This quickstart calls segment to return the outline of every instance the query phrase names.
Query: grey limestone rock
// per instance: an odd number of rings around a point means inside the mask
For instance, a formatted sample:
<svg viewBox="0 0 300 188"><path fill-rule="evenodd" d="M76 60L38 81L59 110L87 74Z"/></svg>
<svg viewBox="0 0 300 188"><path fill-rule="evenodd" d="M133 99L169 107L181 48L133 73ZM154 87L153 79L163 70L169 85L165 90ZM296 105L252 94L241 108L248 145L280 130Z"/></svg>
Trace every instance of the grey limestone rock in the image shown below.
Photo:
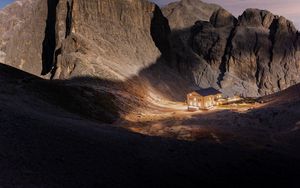
<svg viewBox="0 0 300 188"><path fill-rule="evenodd" d="M184 72L192 72L191 77L199 86L204 87L214 86L222 90L229 95L233 95L237 94L252 97L265 95L280 91L300 82L300 74L299 48L300 44L298 31L294 26L292 22L282 17L274 15L268 11L255 9L248 9L237 19L228 12L221 8L213 13L209 21L197 21L191 28L176 32L173 36L171 43L177 58L173 62L176 66L186 70ZM179 40L184 45L178 45ZM177 46L183 46L182 49Z"/></svg>

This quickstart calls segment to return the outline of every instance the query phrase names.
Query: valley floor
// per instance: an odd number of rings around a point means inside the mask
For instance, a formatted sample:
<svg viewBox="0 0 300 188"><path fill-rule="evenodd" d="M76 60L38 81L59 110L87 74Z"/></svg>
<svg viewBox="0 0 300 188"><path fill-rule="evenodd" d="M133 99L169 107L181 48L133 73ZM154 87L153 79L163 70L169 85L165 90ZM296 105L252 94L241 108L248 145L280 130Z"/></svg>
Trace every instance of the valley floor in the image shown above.
<svg viewBox="0 0 300 188"><path fill-rule="evenodd" d="M246 114L252 110L261 108L263 104L252 104L248 103L225 105L215 107L209 110L201 110L193 112L188 111L185 103L180 102L160 101L156 109L149 112L128 115L122 120L115 122L116 126L122 125L125 128L131 131L152 136L159 136L183 140L192 141L211 137L219 142L221 142L216 132L217 130L219 135L222 132L230 132L240 134L237 130L231 130L236 126L243 126L241 125L231 125L236 123L233 123L223 127L225 121L230 122L234 122L239 116L239 114ZM244 121L246 127L248 122Z"/></svg>

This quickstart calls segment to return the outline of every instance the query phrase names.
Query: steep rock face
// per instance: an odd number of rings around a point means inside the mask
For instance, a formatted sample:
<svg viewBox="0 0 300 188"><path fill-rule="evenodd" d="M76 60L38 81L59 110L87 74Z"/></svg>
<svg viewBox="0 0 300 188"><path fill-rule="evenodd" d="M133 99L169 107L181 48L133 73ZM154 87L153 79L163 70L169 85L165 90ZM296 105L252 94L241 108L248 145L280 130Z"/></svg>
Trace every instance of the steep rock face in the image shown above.
<svg viewBox="0 0 300 188"><path fill-rule="evenodd" d="M200 0L182 0L178 2L171 3L162 9L162 10L164 14L168 19L172 30L178 30L188 28L194 25L195 22L199 20L208 21L214 11L220 8L218 5L205 3Z"/></svg>
<svg viewBox="0 0 300 188"><path fill-rule="evenodd" d="M56 35L56 48L55 52L57 61L55 75L56 78L63 78L85 74L90 75L96 75L108 79L125 79L136 74L142 69L156 62L157 58L159 58L161 54L156 46L152 37L156 31L150 30L155 27L153 20L161 21L157 17L160 11L157 6L145 0L128 0L124 1L114 0L102 0L104 1L92 0L88 1L82 0L75 0L71 1L63 0L59 0L58 9Z"/></svg>
<svg viewBox="0 0 300 188"><path fill-rule="evenodd" d="M221 74L221 67L227 47L227 41L237 21L238 20L224 9L220 9L214 13L209 21L197 21L193 27L181 31L173 32L171 38L171 48L176 54L172 65L177 68L181 73L185 75L190 79L194 80L195 83L201 87L212 87L219 88L218 81ZM224 17L221 15L227 15Z"/></svg>
<svg viewBox="0 0 300 188"><path fill-rule="evenodd" d="M7 64L26 71L36 75L40 75L42 68L41 58L42 56L42 42L44 38L45 29L46 23L47 9L47 5L45 0L19 0L0 11L0 25L1 23L0 32L0 61Z"/></svg>
<svg viewBox="0 0 300 188"><path fill-rule="evenodd" d="M145 0L127 0L123 1L115 0L39 0L35 1L29 0L20 0L5 8L0 15L0 20L5 29L0 29L1 49L0 61L4 59L5 63L21 69L36 75L62 79L80 76L94 76L111 80L125 80L137 74L143 69L156 62L163 52L169 48L167 38L169 31L168 22L163 16L160 10L156 5ZM5 21L10 15L15 15L13 19ZM16 22L18 26L13 25Z"/></svg>
<svg viewBox="0 0 300 188"><path fill-rule="evenodd" d="M297 31L291 22L282 17L272 15L270 12L253 9L247 9L239 18L239 24L235 29L231 42L231 49L229 49L226 58L226 73L221 84L223 87L230 86L232 82L236 82L238 86L237 92L241 89L243 94L252 96L259 95L267 95L282 90L299 82L300 64L299 48L300 44ZM242 80L242 82L236 81L236 78Z"/></svg>
<svg viewBox="0 0 300 188"><path fill-rule="evenodd" d="M208 87L213 86L222 89L227 95L241 94L245 96L260 96L276 92L285 89L290 86L300 82L300 65L299 46L300 44L298 32L290 21L266 11L254 9L248 9L240 16L238 20L224 9L219 9L213 13L209 22L203 21L198 21L192 28L178 34L173 34L177 40L172 40L172 47L177 55L176 62L177 67L192 71L192 78L200 87ZM184 49L178 49L178 40L186 45L182 45ZM190 52L184 54L181 51ZM184 57L186 54L189 58Z"/></svg>

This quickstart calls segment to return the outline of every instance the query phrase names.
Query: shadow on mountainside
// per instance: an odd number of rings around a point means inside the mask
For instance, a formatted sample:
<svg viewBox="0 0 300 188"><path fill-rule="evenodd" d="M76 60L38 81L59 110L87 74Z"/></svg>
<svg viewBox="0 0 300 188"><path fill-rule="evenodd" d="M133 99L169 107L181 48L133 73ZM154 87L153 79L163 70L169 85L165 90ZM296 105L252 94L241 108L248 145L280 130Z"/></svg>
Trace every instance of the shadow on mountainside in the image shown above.
<svg viewBox="0 0 300 188"><path fill-rule="evenodd" d="M231 140L223 144L204 140L188 142L165 138L154 137L131 133L123 129L99 123L103 121L111 122L120 116L115 103L120 100L123 94L119 96L118 91L123 87L129 95L123 102L132 98L132 90L127 85L89 78L78 78L62 81L47 81L5 65L0 65L0 82L2 86L0 90L0 143L0 164L1 168L0 177L0 184L6 187L96 187L188 187L211 186L242 186L273 185L292 186L296 185L299 175L299 155L295 152L291 154L283 148L278 149L254 147ZM169 90L174 95L174 86L179 87L176 81L173 85L169 85ZM133 78L128 85L136 84L137 79ZM144 80L148 78L146 69L143 71ZM155 86L163 81L151 82ZM97 117L102 111L106 111L102 116ZM105 109L107 104L112 105L109 109ZM199 118L206 120L211 116ZM177 93L174 97L180 97ZM295 141L295 147L299 144ZM156 69L155 65L151 68Z"/></svg>
<svg viewBox="0 0 300 188"><path fill-rule="evenodd" d="M43 187L47 188L64 187L129 187L133 188L150 187L198 188L203 187L247 187L270 186L293 187L298 186L300 164L299 137L299 103L280 109L266 109L248 112L244 114L228 111L197 115L192 115L186 119L176 119L172 117L159 122L149 121L148 124L161 123L161 127L177 125L187 127L191 125L206 129L199 134L211 135L217 142L206 138L195 140L191 142L178 140L174 137L167 138L155 135L151 136L133 133L115 124L127 114L138 113L155 108L154 100L184 101L190 88L193 74L190 63L182 59L174 65L179 70L183 70L189 79L181 78L175 70L170 69L164 59L178 58L177 54L172 54L166 41L161 44L161 35L155 35L169 29L153 24L151 33L164 58L160 58L150 66L140 71L137 75L120 82L85 76L62 80L45 80L6 65L0 64L0 134L0 187ZM48 16L43 51L43 74L49 72L53 67L53 53L55 57L54 19L50 16L55 14L53 7ZM167 20L155 20L157 14L161 14L156 6L154 17L155 23L164 22ZM49 6L53 6L57 1L48 0ZM279 122L276 127L271 126Z"/></svg>
<svg viewBox="0 0 300 188"><path fill-rule="evenodd" d="M250 95L264 95L282 90L299 82L298 72L299 68L297 61L298 57L295 53L299 45L299 33L288 29L282 29L283 25L279 25L275 19L269 29L261 25L254 27L238 24L234 26L229 25L220 27L215 27L212 23L204 21L197 21L193 27L181 29L173 30L170 37L172 56L171 66L176 69L184 76L204 87L211 87L209 86L219 87L226 93L232 95L231 90L235 90L234 92L247 95L244 91L253 88L253 94L247 93Z"/></svg>
<svg viewBox="0 0 300 188"><path fill-rule="evenodd" d="M7 78L11 78L18 85L34 95L57 106L74 113L93 119L108 123L111 123L115 121L123 115L132 111L139 111L139 107L144 108L149 107L149 100L156 100L162 98L177 101L184 101L190 83L186 81L179 76L175 72L165 65L163 58L159 58L157 62L141 71L135 76L123 82L107 80L94 77L77 77L66 80L45 80L14 68L3 64L0 65L0 70ZM150 96L152 92L153 96Z"/></svg>

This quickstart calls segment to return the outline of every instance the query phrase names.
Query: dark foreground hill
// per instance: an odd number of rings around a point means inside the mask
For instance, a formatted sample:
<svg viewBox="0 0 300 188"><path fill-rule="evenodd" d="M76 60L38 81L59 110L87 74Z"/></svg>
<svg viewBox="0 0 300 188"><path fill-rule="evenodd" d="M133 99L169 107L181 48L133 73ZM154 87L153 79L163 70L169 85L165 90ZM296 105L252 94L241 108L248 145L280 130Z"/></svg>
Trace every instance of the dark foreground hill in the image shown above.
<svg viewBox="0 0 300 188"><path fill-rule="evenodd" d="M190 187L209 186L242 186L263 185L268 186L273 185L296 186L299 175L299 131L295 130L300 125L291 118L286 122L286 126L276 134L275 141L263 148L260 144L253 148L253 139L236 142L231 139L221 144L204 139L192 142L181 141L173 139L146 136L135 134L108 124L102 124L84 116L79 116L77 112L53 101L51 91L47 90L32 90L31 87L41 87L49 82L7 66L1 64L0 75L1 88L0 97L0 138L1 142L0 157L0 184L4 187L123 187ZM289 108L277 107L272 111L280 110L287 115L299 115L299 104L293 103ZM69 98L69 102L79 103L76 99L68 95L68 87L61 89L58 100ZM88 96L82 95L82 91L73 89L72 96L81 95L82 100L90 100ZM262 111L256 115L264 114L264 118L269 119L272 114ZM55 83L52 88L60 87L71 83ZM256 132L269 130L256 127ZM240 121L246 121L247 117L243 117ZM274 122L269 123L276 127Z"/></svg>

